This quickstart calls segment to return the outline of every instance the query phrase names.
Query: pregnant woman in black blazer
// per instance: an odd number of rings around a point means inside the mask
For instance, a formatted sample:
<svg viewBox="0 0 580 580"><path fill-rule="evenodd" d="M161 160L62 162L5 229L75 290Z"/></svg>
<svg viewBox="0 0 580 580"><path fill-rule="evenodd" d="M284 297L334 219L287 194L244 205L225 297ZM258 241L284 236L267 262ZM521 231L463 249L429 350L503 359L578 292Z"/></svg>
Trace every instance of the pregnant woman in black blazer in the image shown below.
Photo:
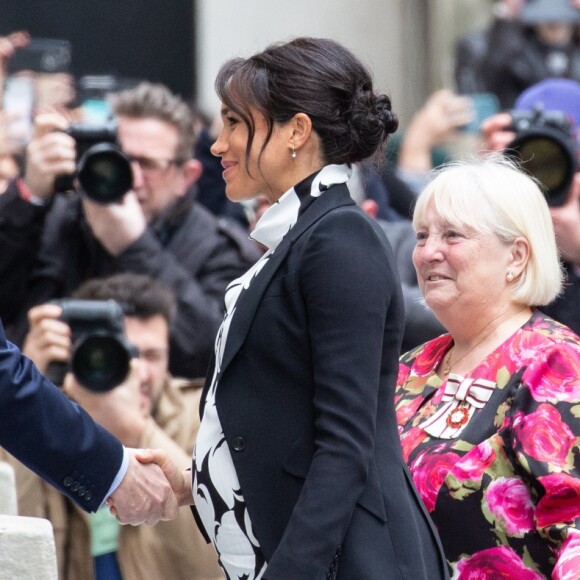
<svg viewBox="0 0 580 580"><path fill-rule="evenodd" d="M252 236L266 250L262 258L243 276L231 283L225 295L226 314L216 340L215 355L202 398L202 419L191 471L183 473L165 464L182 504L193 503L199 525L216 548L227 579L302 580L336 578L348 580L435 579L446 577L444 560L435 531L417 495L402 459L393 402L404 316L400 286L389 245L380 227L354 205L347 186L352 164L374 155L399 124L387 96L375 93L369 73L347 49L328 39L301 38L274 46L248 59L235 58L222 66L216 81L224 126L211 151L221 158L228 199L241 202L265 194L272 204L258 222Z"/></svg>

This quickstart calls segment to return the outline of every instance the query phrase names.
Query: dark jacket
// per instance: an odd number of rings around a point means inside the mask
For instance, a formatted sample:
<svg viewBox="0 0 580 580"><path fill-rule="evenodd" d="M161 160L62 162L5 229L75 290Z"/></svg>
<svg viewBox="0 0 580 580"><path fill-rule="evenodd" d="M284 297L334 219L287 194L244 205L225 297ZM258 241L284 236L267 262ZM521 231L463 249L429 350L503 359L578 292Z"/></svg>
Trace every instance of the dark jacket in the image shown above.
<svg viewBox="0 0 580 580"><path fill-rule="evenodd" d="M580 273L569 263L565 263L565 280L562 292L550 305L539 308L550 317L567 326L580 336Z"/></svg>
<svg viewBox="0 0 580 580"><path fill-rule="evenodd" d="M0 312L4 317L11 340L20 345L27 330L25 316L30 306L69 296L86 280L126 271L149 275L163 282L174 291L178 301L178 312L171 330L170 369L176 376L193 377L205 376L214 338L223 315L223 296L228 283L248 269L261 254L241 228L229 220L216 218L200 205L187 197L180 200L152 224L138 240L117 257L111 256L94 237L84 217L80 195L56 195L50 207L33 206L19 197L14 183L0 199L0 241L12 251L3 253L0 262L1 283L0 288Z"/></svg>
<svg viewBox="0 0 580 580"><path fill-rule="evenodd" d="M121 466L123 455L121 443L107 431L94 422L77 404L71 402L58 388L51 384L15 346L6 340L3 329L0 323L0 445L62 493L69 497L85 510L94 512L104 500Z"/></svg>
<svg viewBox="0 0 580 580"><path fill-rule="evenodd" d="M252 523L252 528L268 563L265 580L320 580L334 577L345 580L430 579L445 578L445 561L429 518L415 490L402 458L393 402L403 324L403 301L391 250L378 224L355 206L345 185L335 185L309 205L238 301L224 351L215 402Z"/></svg>
<svg viewBox="0 0 580 580"><path fill-rule="evenodd" d="M496 19L487 34L487 51L480 63L480 77L482 81L482 89L497 95L502 109L512 108L520 94L529 87L547 78L560 77L580 81L580 41L577 34L571 45L564 50L554 49L543 44L536 35L533 29L515 21L507 21ZM560 63L561 68L557 68L553 63Z"/></svg>

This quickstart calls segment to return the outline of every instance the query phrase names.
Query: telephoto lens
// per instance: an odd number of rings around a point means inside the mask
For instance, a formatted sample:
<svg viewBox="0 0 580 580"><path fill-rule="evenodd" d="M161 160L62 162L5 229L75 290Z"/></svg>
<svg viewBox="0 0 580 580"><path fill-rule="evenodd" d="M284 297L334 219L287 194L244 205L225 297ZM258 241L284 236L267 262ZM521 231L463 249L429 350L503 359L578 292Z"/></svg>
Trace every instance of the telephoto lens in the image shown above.
<svg viewBox="0 0 580 580"><path fill-rule="evenodd" d="M523 169L540 183L544 190L548 204L553 207L560 206L564 204L578 166L577 158L578 150L573 130L573 126L564 114L558 111L544 111L538 108L530 111L511 111L512 123L506 130L515 131L516 137L508 146L506 153L517 160Z"/></svg>
<svg viewBox="0 0 580 580"><path fill-rule="evenodd" d="M80 159L77 168L77 176L82 192L88 197L97 202L106 204L120 201L125 194L132 188L133 182L132 172L130 161L123 152L114 145L109 143L100 143L89 148Z"/></svg>
<svg viewBox="0 0 580 580"><path fill-rule="evenodd" d="M75 188L74 178L76 178L82 193L94 201L105 204L119 202L123 197L133 186L133 176L130 159L122 152L117 142L117 127L115 121L111 120L103 124L96 124L84 123L72 124L64 131L75 139L77 154L76 170L74 175L62 175L57 178L55 185L55 191L65 192Z"/></svg>
<svg viewBox="0 0 580 580"><path fill-rule="evenodd" d="M72 334L73 347L69 364L50 363L47 373L48 378L57 385L61 385L67 370L71 370L76 379L83 387L96 392L106 392L121 384L128 376L131 358L137 355L137 349L126 340L123 330L123 312L120 304L112 300L104 301L66 299L54 302L62 307L61 319L69 324Z"/></svg>

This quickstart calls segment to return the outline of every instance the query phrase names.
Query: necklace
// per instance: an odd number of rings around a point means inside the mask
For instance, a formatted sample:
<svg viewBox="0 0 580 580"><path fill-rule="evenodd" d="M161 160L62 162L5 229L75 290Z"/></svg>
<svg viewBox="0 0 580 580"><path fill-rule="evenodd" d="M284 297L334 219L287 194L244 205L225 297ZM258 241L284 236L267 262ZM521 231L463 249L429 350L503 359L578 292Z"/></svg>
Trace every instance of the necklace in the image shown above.
<svg viewBox="0 0 580 580"><path fill-rule="evenodd" d="M455 346L452 347L448 352L444 360L444 367L442 372L445 377L448 376L453 365L453 364L457 364L478 347L493 333L493 331L487 334L470 349L461 356L456 360L452 362L453 353L454 353Z"/></svg>
<svg viewBox="0 0 580 580"><path fill-rule="evenodd" d="M490 337L494 332L498 331L498 326L517 318L522 312L526 311L526 306L518 312L512 315L504 321L498 324L483 336L473 347L468 350L461 356L457 360L453 361L452 360L455 348L455 345L449 350L444 359L442 373L446 378L449 374L453 365L456 365L468 355L472 353Z"/></svg>

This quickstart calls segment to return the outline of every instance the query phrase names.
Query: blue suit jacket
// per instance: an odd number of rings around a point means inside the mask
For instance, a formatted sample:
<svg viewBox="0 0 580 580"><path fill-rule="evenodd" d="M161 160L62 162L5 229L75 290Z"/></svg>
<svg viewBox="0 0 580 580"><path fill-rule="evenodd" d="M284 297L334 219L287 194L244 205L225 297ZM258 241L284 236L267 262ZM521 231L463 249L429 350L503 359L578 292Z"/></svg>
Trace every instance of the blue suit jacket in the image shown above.
<svg viewBox="0 0 580 580"><path fill-rule="evenodd" d="M253 529L268 562L266 580L316 580L335 576L344 580L433 579L446 577L445 561L434 529L414 487L402 457L393 403L404 317L402 296L391 249L380 227L353 204L346 186L337 184L309 205L236 305L224 353L216 396L217 409L252 522Z"/></svg>
<svg viewBox="0 0 580 580"><path fill-rule="evenodd" d="M0 445L35 472L87 511L95 511L103 501L122 464L123 452L121 443L112 435L93 421L86 412L66 397L58 388L48 381L24 355L11 343L6 340L3 328L0 323Z"/></svg>

